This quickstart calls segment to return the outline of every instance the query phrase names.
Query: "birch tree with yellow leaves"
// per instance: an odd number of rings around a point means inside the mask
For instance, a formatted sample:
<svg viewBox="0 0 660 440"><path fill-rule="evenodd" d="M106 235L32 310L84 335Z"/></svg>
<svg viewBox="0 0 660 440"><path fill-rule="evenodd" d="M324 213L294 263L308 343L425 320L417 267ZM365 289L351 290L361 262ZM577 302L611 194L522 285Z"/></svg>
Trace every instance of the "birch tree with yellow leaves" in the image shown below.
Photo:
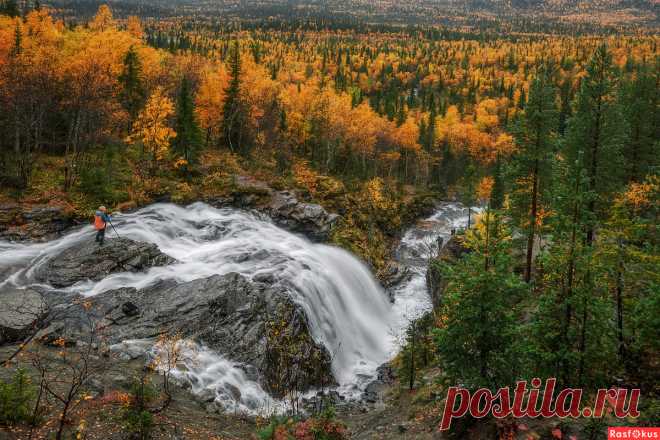
<svg viewBox="0 0 660 440"><path fill-rule="evenodd" d="M167 157L170 147L171 140L176 136L176 132L169 126L170 120L174 113L174 104L164 93L161 87L157 87L149 98L144 108L133 125L131 133L127 140L129 142L140 146L140 159L148 168L150 175L154 176L158 168L159 163Z"/></svg>

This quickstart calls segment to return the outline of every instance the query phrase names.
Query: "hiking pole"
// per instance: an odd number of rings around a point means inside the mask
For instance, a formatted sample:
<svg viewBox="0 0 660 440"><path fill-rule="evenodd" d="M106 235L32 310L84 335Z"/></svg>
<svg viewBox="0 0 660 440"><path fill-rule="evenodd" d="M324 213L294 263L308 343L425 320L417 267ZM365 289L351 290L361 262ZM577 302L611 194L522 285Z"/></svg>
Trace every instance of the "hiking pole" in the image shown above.
<svg viewBox="0 0 660 440"><path fill-rule="evenodd" d="M120 237L113 224L110 219L109 222L112 228L116 234L119 239Z"/></svg>

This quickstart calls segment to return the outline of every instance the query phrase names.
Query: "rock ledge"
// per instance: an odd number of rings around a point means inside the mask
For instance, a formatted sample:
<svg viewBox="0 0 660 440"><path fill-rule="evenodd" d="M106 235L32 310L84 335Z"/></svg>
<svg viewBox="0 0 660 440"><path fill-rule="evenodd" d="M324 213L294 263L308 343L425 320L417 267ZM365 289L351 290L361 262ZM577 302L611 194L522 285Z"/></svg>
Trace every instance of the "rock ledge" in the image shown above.
<svg viewBox="0 0 660 440"><path fill-rule="evenodd" d="M69 248L47 262L37 269L35 276L38 281L49 284L57 288L68 287L78 282L89 279L97 281L112 273L119 272L133 272L142 271L154 266L162 266L173 263L174 259L161 252L155 244L134 241L126 238L107 238L103 246L99 246L90 234L89 240Z"/></svg>

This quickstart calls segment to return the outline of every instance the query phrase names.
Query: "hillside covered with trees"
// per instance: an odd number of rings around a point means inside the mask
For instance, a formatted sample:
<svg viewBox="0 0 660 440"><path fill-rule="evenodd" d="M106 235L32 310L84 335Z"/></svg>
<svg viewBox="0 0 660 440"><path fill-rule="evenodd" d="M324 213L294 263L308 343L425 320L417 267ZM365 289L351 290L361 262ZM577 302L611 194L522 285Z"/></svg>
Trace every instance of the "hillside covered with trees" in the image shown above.
<svg viewBox="0 0 660 440"><path fill-rule="evenodd" d="M497 390L520 379L556 377L560 386L582 388L589 397L599 388L614 386L642 389L641 418L624 422L657 427L659 418L660 296L658 222L660 187L659 36L653 28L629 34L501 33L423 24L413 27L327 25L280 20L235 22L176 17L115 18L110 7L103 4L89 21L59 20L58 11L38 5L24 12L5 3L0 20L0 195L3 203L58 206L78 220L87 221L99 204L122 212L163 200L183 204L242 191L238 179L250 178L276 189L292 189L302 198L341 216L328 241L355 253L383 280L402 230L428 212L437 200L453 200L476 208L468 229L453 237L462 257L431 259L429 271L440 299L430 314L411 324L401 353L393 363L404 393L407 387L418 396L411 416L424 427L436 427L447 385ZM581 419L556 426L581 438L598 439L606 419ZM464 419L454 425L453 438L486 438L473 433L476 419ZM496 439L520 434L517 422L497 424Z"/></svg>

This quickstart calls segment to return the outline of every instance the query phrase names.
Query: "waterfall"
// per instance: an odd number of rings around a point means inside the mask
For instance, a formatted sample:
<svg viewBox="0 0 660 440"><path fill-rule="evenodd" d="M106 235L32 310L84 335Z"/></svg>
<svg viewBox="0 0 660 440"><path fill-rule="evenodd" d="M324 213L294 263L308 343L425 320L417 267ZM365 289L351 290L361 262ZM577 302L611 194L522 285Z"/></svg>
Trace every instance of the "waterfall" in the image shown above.
<svg viewBox="0 0 660 440"><path fill-rule="evenodd" d="M267 217L230 208L217 209L203 203L196 203L186 207L169 204L155 204L129 214L116 214L112 221L121 236L156 244L161 251L175 258L178 263L163 267L155 267L143 273L115 273L99 281L81 282L67 289L88 296L121 287L143 288L165 279L185 282L218 274L237 272L254 279L269 279L287 286L294 300L306 313L312 337L326 346L332 356L333 373L343 392L359 391L374 376L377 367L391 358L397 352L399 339L409 320L431 308L424 280L429 248L426 244L440 236L446 237L453 227L465 225L466 211L456 204L444 204L434 215L406 233L397 251L398 260L411 271L412 276L394 289L395 303L391 304L387 294L374 278L367 266L350 253L336 247L315 243L277 227ZM0 282L0 289L7 285L26 287L35 283L33 276L35 269L68 247L93 238L92 226L84 226L52 242L31 244L0 242L0 273L5 279ZM210 353L203 348L202 362L188 368L186 374L196 377L197 386L208 387L229 381L233 387L252 388L252 399L265 395L261 389L243 375L220 353ZM108 229L107 236L111 240L115 232Z"/></svg>

